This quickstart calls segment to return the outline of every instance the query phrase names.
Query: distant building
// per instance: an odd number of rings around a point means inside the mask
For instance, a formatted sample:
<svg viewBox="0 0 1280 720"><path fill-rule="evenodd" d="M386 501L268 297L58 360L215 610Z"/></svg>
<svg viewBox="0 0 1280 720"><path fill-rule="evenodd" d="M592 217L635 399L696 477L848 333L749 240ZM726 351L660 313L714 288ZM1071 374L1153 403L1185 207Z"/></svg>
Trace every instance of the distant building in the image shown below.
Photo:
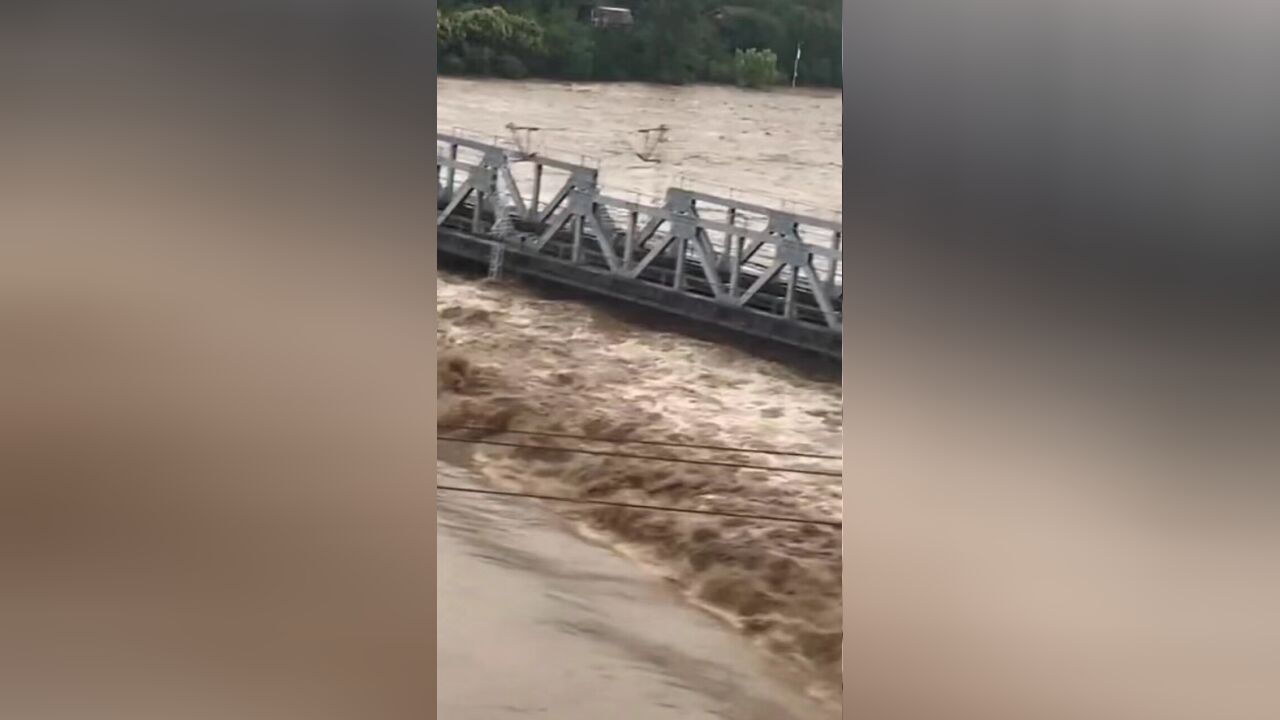
<svg viewBox="0 0 1280 720"><path fill-rule="evenodd" d="M594 5L582 8L580 15L581 19L596 28L617 27L625 27L630 26L635 22L630 8Z"/></svg>

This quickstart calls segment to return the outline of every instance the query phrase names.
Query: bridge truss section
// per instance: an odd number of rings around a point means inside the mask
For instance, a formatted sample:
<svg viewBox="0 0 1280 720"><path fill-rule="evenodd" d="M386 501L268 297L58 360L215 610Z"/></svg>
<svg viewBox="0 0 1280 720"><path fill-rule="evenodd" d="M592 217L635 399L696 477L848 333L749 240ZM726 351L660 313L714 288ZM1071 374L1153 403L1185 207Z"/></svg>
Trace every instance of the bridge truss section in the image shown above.
<svg viewBox="0 0 1280 720"><path fill-rule="evenodd" d="M814 339L797 343L838 348L842 329L842 228L841 223L684 188L669 188L660 203L646 203L613 196L601 186L598 169L451 134L437 133L438 230L458 241L500 245L506 266L515 267L520 256L536 260L541 275L560 273L572 285L586 273L606 277L609 294L708 318L761 335ZM769 319L764 324L751 322L751 316Z"/></svg>

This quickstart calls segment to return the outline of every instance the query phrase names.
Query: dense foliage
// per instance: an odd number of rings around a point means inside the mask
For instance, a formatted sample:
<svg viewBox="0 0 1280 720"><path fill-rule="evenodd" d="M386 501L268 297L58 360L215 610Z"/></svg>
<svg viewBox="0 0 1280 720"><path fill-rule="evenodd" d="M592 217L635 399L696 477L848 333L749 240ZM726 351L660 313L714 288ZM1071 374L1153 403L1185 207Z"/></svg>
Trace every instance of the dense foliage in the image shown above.
<svg viewBox="0 0 1280 720"><path fill-rule="evenodd" d="M754 88L760 88L773 84L778 80L777 57L771 50L748 49L735 51L734 68L735 79L738 85Z"/></svg>
<svg viewBox="0 0 1280 720"><path fill-rule="evenodd" d="M627 80L678 83L701 81L732 83L753 87L789 80L798 43L803 49L798 69L799 84L836 87L841 83L840 0L728 0L729 5L712 0L609 0L608 5L631 8L635 21L632 26L594 28L582 14L592 4L579 0L439 0L437 16L438 60L441 74L500 75L510 77L534 76L580 80Z"/></svg>

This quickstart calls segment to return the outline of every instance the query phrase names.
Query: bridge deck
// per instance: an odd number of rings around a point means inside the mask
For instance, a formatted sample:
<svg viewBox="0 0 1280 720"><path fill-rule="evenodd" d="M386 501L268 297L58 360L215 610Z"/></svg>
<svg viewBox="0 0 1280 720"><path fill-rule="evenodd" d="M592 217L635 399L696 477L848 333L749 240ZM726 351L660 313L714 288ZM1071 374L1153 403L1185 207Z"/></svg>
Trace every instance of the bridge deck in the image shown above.
<svg viewBox="0 0 1280 720"><path fill-rule="evenodd" d="M490 272L534 277L830 356L840 357L842 316L841 227L837 221L824 220L690 190L671 188L662 203L646 204L611 197L601 186L595 169L451 135L438 134L438 252L490 265Z"/></svg>

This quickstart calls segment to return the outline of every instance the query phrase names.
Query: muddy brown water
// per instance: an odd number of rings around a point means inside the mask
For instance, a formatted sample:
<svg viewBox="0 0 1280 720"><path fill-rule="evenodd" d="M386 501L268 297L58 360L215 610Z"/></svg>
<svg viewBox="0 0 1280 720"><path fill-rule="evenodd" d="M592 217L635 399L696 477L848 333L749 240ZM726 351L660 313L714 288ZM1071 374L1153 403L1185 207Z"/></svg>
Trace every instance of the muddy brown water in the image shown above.
<svg viewBox="0 0 1280 720"><path fill-rule="evenodd" d="M654 578L604 545L582 542L566 531L563 520L546 508L520 500L443 492L438 503L438 715L456 720L488 720L529 716L590 720L605 716L628 720L683 720L690 718L749 720L829 720L839 714L804 696L800 689L803 679L776 661L748 652L718 621L684 602L675 588ZM438 465L440 482L456 487L483 487L471 469L445 460ZM442 442L441 458L449 454Z"/></svg>
<svg viewBox="0 0 1280 720"><path fill-rule="evenodd" d="M805 89L758 92L718 86L673 87L630 83L606 84L501 81L443 78L437 80L437 130L448 133L456 131L487 141L518 142L506 125L540 128L532 135L530 150L554 158L599 167L602 184L614 195L660 198L670 186L683 185L830 219L837 217L842 205L842 97L839 91ZM656 146L653 163L638 156L648 149L641 130L667 126L666 141Z"/></svg>
<svg viewBox="0 0 1280 720"><path fill-rule="evenodd" d="M739 346L696 338L652 322L636 323L605 305L555 298L521 286L442 272L437 285L440 424L561 432L588 435L842 455L842 393L837 376L752 355ZM839 94L789 91L761 93L718 87L670 88L632 84L594 85L441 79L438 88L438 129L511 140L506 124L538 126L534 150L572 160L572 152L595 158L605 186L654 197L678 182L744 197L835 218L840 204L841 99ZM558 507L575 530L618 551L677 586L688 601L727 622L766 656L803 673L808 692L834 701L840 688L841 576L840 532L837 528L619 510ZM764 465L768 470L742 470L645 460L476 446L467 460L489 485L589 498L670 504L708 509L832 519L842 518L841 478L792 473L789 468L840 472L842 462L740 452L725 453L646 447L643 454ZM639 128L668 126L658 164L638 160ZM580 443L539 438L538 444L583 447ZM639 448L596 443L590 449Z"/></svg>

